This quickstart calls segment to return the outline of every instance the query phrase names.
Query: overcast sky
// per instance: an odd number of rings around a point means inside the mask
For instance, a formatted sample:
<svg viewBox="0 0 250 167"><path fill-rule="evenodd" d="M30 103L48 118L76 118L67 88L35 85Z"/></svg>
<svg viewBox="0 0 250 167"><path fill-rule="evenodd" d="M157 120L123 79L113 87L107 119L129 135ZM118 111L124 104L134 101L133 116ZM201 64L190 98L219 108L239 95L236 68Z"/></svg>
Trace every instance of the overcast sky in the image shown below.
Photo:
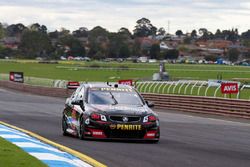
<svg viewBox="0 0 250 167"><path fill-rule="evenodd" d="M77 29L80 27L86 27L91 30L94 26L99 25L111 31L116 31L123 26L133 30L137 20L143 17L150 19L152 24L159 28L159 27L163 27L168 31L168 21L170 21L170 32L173 33L180 28L184 32L191 32L193 29L206 28L214 33L217 28L224 29L238 28L240 32L247 31L250 27L250 0L0 0L0 22L11 24L21 22L27 26L33 23L38 23L46 25L50 31L64 27L72 31Z"/></svg>

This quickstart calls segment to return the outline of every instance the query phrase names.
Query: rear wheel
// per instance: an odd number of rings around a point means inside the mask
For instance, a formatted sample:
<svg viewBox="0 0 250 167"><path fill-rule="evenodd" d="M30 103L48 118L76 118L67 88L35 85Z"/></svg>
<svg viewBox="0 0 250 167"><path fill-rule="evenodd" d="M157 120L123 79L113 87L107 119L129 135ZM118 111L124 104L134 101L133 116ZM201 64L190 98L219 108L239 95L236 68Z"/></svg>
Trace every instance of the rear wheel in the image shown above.
<svg viewBox="0 0 250 167"><path fill-rule="evenodd" d="M83 140L84 138L84 124L83 117L81 117L80 122L80 124L78 134L79 139Z"/></svg>
<svg viewBox="0 0 250 167"><path fill-rule="evenodd" d="M62 126L63 134L64 136L68 135L67 131L68 127L66 120L66 119L63 115L62 122Z"/></svg>

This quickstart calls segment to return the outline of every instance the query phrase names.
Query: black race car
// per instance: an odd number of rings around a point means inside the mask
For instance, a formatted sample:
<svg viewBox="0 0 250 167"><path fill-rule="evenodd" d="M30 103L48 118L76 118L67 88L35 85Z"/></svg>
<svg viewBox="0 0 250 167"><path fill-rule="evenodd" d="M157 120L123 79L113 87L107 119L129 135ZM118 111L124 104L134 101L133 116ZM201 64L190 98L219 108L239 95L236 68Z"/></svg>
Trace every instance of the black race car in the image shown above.
<svg viewBox="0 0 250 167"><path fill-rule="evenodd" d="M153 104L146 101L145 102L141 95L131 86L116 84L112 85L108 84L83 84L77 88L70 98L66 100L65 108L63 112L62 121L62 126L63 134L65 135L69 134L77 136L81 139L89 138L100 139L116 139L149 140L154 142L158 142L160 137L160 133L159 120L157 114L152 111L149 107L153 107Z"/></svg>

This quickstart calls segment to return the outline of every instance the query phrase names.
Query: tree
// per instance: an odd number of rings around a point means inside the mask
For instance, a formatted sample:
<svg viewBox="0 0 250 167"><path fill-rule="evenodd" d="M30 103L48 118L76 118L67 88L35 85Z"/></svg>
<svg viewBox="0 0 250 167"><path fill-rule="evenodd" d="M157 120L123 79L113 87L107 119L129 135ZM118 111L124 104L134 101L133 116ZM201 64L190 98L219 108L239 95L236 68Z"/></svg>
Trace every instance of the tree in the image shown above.
<svg viewBox="0 0 250 167"><path fill-rule="evenodd" d="M192 40L193 39L197 38L197 31L196 30L192 30L191 35Z"/></svg>
<svg viewBox="0 0 250 167"><path fill-rule="evenodd" d="M95 38L99 36L106 37L107 37L109 32L104 28L100 26L97 26L95 27L91 30L90 30L89 34L90 38Z"/></svg>
<svg viewBox="0 0 250 167"><path fill-rule="evenodd" d="M65 29L67 28L62 27L59 32L59 36L61 37L70 35L70 30Z"/></svg>
<svg viewBox="0 0 250 167"><path fill-rule="evenodd" d="M105 57L101 51L98 51L93 57L94 59L99 60L106 58Z"/></svg>
<svg viewBox="0 0 250 167"><path fill-rule="evenodd" d="M123 38L127 40L127 39L131 39L132 38L132 34L131 33L127 28L123 27L119 29L118 34L122 36Z"/></svg>
<svg viewBox="0 0 250 167"><path fill-rule="evenodd" d="M166 59L177 59L179 56L179 51L175 49L171 50L167 50L166 52L163 52L163 57Z"/></svg>
<svg viewBox="0 0 250 167"><path fill-rule="evenodd" d="M124 58L126 58L130 56L130 51L128 45L124 45L120 48L119 53L119 57Z"/></svg>
<svg viewBox="0 0 250 167"><path fill-rule="evenodd" d="M229 50L227 55L229 60L229 61L234 62L236 62L238 60L240 53L238 50L239 49L233 48Z"/></svg>
<svg viewBox="0 0 250 167"><path fill-rule="evenodd" d="M250 40L250 30L247 31L242 33L241 35L242 39Z"/></svg>
<svg viewBox="0 0 250 167"><path fill-rule="evenodd" d="M30 30L34 31L38 31L43 33L47 33L47 27L44 25L40 25L39 23L35 23L30 26Z"/></svg>
<svg viewBox="0 0 250 167"><path fill-rule="evenodd" d="M223 35L221 31L219 30L221 29L217 29L217 30L214 36L215 36L216 39L222 39L223 37Z"/></svg>
<svg viewBox="0 0 250 167"><path fill-rule="evenodd" d="M190 37L185 37L184 40L184 44L191 44L192 38Z"/></svg>
<svg viewBox="0 0 250 167"><path fill-rule="evenodd" d="M183 35L183 34L182 30L177 30L175 34L179 37Z"/></svg>
<svg viewBox="0 0 250 167"><path fill-rule="evenodd" d="M153 59L159 59L160 55L160 45L158 44L153 44L150 49L150 58Z"/></svg>
<svg viewBox="0 0 250 167"><path fill-rule="evenodd" d="M6 57L6 56L9 57L13 57L13 52L15 51L9 48L6 48L0 45L0 58L2 59Z"/></svg>
<svg viewBox="0 0 250 167"><path fill-rule="evenodd" d="M21 36L22 32L28 28L26 27L21 23L17 23L19 24L13 24L7 27L6 32L8 33L5 35L9 36L13 36L11 37L16 36Z"/></svg>
<svg viewBox="0 0 250 167"><path fill-rule="evenodd" d="M130 50L129 45L131 42L132 36L128 29L124 28L118 29L120 30L116 33L112 33L114 32L108 34L108 42L107 40L108 46L108 57L118 58L119 57L126 57L130 56Z"/></svg>
<svg viewBox="0 0 250 167"><path fill-rule="evenodd" d="M110 33L108 37L109 41L108 48L108 57L112 58L116 58L119 57L120 48L121 48L123 40L122 42L119 35L117 34L119 33Z"/></svg>
<svg viewBox="0 0 250 167"><path fill-rule="evenodd" d="M226 40L231 40L229 41L235 42L239 39L238 30L237 29L233 29L231 30L223 30L222 33L222 38Z"/></svg>
<svg viewBox="0 0 250 167"><path fill-rule="evenodd" d="M250 47L250 39L243 39L242 42L243 46L248 47Z"/></svg>
<svg viewBox="0 0 250 167"><path fill-rule="evenodd" d="M150 20L146 18L142 18L136 21L137 25L136 25L134 30L133 30L135 38L136 37L147 37L151 35L156 35L157 29L156 27L152 25Z"/></svg>
<svg viewBox="0 0 250 167"><path fill-rule="evenodd" d="M0 39L2 39L3 38L5 33L4 32L4 28L2 24L0 22Z"/></svg>
<svg viewBox="0 0 250 167"><path fill-rule="evenodd" d="M51 44L51 42L47 34L37 31L33 31L25 30L21 37L21 42L19 47L22 52L25 56L25 58L35 58L36 56L47 57L48 57L51 52L52 52L53 48Z"/></svg>
<svg viewBox="0 0 250 167"><path fill-rule="evenodd" d="M105 29L100 26L96 26L91 30L89 31L89 35L88 37L91 50L90 49L89 55L90 53L93 57L98 51L102 53L102 56L106 56L108 53L108 44L109 40L108 38L109 32Z"/></svg>
<svg viewBox="0 0 250 167"><path fill-rule="evenodd" d="M199 33L202 37L204 34L208 34L208 30L205 28L200 28L199 31Z"/></svg>
<svg viewBox="0 0 250 167"><path fill-rule="evenodd" d="M72 32L73 36L78 38L81 37L88 37L88 29L85 27L80 27L79 29Z"/></svg>
<svg viewBox="0 0 250 167"><path fill-rule="evenodd" d="M248 53L245 53L244 57L247 59L250 59L250 51L246 52Z"/></svg>
<svg viewBox="0 0 250 167"><path fill-rule="evenodd" d="M48 33L48 36L53 39L58 39L59 35L59 33L56 29L55 31L51 32Z"/></svg>
<svg viewBox="0 0 250 167"><path fill-rule="evenodd" d="M209 31L205 28L200 28L199 31L200 36L201 34L201 39L206 40L213 39L214 37L213 33Z"/></svg>
<svg viewBox="0 0 250 167"><path fill-rule="evenodd" d="M165 35L166 34L166 30L162 27L158 29L157 34L158 35Z"/></svg>
<svg viewBox="0 0 250 167"><path fill-rule="evenodd" d="M134 44L132 46L132 55L137 56L139 56L141 53L141 45L140 41L135 39Z"/></svg>
<svg viewBox="0 0 250 167"><path fill-rule="evenodd" d="M76 38L71 35L67 35L69 36L65 36L61 38L60 39L60 44L64 46L68 46L70 50L67 51L67 56L75 56L73 57L80 56L85 56L85 50L84 46L82 46L81 42Z"/></svg>

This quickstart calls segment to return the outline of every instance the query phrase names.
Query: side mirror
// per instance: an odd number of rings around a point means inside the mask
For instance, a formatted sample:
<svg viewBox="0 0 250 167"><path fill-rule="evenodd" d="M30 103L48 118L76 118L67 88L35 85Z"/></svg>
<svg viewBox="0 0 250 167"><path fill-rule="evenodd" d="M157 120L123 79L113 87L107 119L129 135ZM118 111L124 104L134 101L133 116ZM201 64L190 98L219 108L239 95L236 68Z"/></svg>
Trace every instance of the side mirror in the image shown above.
<svg viewBox="0 0 250 167"><path fill-rule="evenodd" d="M154 107L155 106L153 102L151 101L146 101L147 106L150 108Z"/></svg>

